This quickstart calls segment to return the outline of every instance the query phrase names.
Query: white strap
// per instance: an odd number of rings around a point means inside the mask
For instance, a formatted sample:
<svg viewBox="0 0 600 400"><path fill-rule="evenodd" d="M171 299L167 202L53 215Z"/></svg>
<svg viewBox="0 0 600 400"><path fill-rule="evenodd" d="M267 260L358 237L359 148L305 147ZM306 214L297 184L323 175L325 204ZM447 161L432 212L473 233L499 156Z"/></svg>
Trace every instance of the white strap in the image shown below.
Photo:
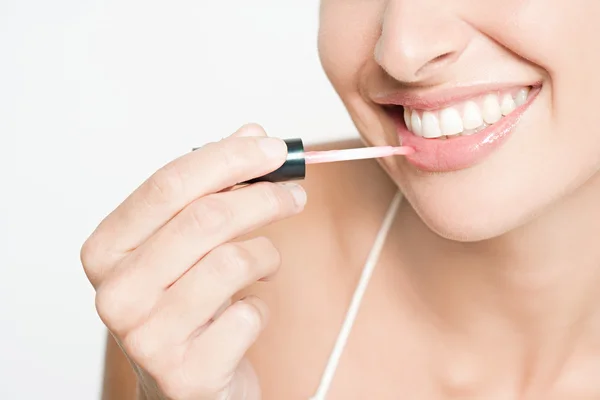
<svg viewBox="0 0 600 400"><path fill-rule="evenodd" d="M344 321L331 354L329 358L319 386L315 395L309 400L325 400L328 391L331 385L341 357L360 307L361 303L374 269L377 264L384 244L402 199L402 195L399 191L395 196L391 203L366 261L359 281L354 293Z"/></svg>

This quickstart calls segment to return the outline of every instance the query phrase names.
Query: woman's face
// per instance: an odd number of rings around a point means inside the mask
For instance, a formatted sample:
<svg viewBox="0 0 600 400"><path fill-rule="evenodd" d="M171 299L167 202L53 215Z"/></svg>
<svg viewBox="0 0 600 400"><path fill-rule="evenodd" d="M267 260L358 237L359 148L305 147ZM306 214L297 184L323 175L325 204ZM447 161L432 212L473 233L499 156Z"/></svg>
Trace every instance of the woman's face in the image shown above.
<svg viewBox="0 0 600 400"><path fill-rule="evenodd" d="M371 145L404 143L418 150L412 157L381 159L383 166L398 184L417 212L429 227L444 237L468 241L495 237L523 224L580 186L599 170L600 162L600 134L598 130L600 82L596 77L600 68L600 0L322 0L319 46L323 66L366 142Z"/></svg>

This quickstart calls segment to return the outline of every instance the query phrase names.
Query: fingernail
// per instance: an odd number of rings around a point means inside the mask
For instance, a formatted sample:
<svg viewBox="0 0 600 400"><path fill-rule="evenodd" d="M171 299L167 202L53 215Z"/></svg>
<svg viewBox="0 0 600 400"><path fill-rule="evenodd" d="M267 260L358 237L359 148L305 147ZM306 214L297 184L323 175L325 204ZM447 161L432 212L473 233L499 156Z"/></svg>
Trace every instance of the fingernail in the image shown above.
<svg viewBox="0 0 600 400"><path fill-rule="evenodd" d="M258 142L259 146L266 156L270 158L276 158L280 157L287 152L287 147L285 143L281 139L269 137L261 138Z"/></svg>
<svg viewBox="0 0 600 400"><path fill-rule="evenodd" d="M269 310L266 304L261 299L254 295L250 295L240 299L239 303L244 303L248 307L245 311L245 316L248 320L250 322L261 328L265 326L268 321L269 317Z"/></svg>
<svg viewBox="0 0 600 400"><path fill-rule="evenodd" d="M307 196L305 191L303 187L297 184L291 183L282 183L281 185L289 191L293 197L295 205L299 210L303 209L307 201Z"/></svg>

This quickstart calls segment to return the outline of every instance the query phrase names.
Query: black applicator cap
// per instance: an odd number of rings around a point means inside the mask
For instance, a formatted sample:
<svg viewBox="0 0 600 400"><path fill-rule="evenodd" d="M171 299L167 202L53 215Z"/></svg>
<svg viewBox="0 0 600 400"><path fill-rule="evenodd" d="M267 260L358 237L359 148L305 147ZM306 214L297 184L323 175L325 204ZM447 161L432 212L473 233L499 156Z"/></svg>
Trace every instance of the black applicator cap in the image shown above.
<svg viewBox="0 0 600 400"><path fill-rule="evenodd" d="M287 146L287 158L283 165L276 170L266 175L243 182L243 184L249 184L259 182L281 182L295 180L301 180L305 178L306 172L306 165L304 155L304 146L301 138L285 139L284 141Z"/></svg>

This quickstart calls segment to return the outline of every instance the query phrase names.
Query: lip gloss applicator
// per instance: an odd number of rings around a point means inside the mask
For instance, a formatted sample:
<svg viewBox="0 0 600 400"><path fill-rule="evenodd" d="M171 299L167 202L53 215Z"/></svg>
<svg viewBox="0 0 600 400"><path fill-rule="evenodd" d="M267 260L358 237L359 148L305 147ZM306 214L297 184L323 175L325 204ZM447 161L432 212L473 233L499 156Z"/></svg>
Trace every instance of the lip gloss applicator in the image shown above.
<svg viewBox="0 0 600 400"><path fill-rule="evenodd" d="M304 179L306 174L306 165L324 163L395 156L413 154L415 150L411 147L405 146L396 147L392 146L369 147L339 150L319 151L311 151L305 152L302 139L295 138L284 140L288 149L288 154L286 160L283 165L276 170L266 175L243 182L243 184L249 184L259 182L279 182Z"/></svg>

